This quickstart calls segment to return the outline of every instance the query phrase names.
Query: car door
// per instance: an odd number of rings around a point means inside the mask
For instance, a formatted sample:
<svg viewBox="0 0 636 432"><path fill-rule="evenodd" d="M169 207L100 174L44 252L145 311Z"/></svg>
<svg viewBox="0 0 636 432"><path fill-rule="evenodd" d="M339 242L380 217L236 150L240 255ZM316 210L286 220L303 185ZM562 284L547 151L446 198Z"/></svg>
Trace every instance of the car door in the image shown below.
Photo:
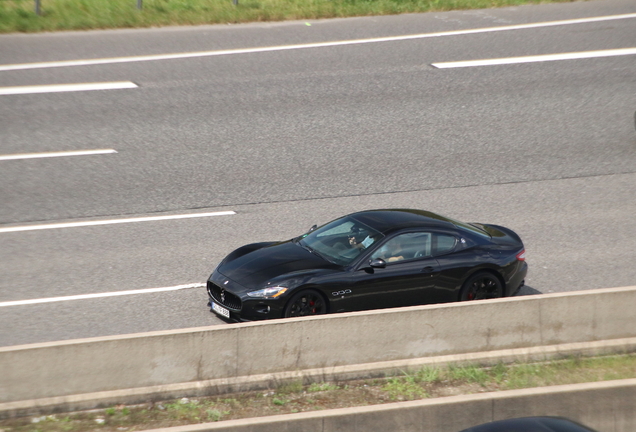
<svg viewBox="0 0 636 432"><path fill-rule="evenodd" d="M431 302L429 298L435 286L435 279L439 275L440 267L436 259L431 256L431 241L432 237L430 232L417 231L399 234L387 239L367 255L351 276L350 288L352 292L349 307L355 310L373 309L424 304ZM368 262L378 258L384 259L386 264L383 268L370 266Z"/></svg>

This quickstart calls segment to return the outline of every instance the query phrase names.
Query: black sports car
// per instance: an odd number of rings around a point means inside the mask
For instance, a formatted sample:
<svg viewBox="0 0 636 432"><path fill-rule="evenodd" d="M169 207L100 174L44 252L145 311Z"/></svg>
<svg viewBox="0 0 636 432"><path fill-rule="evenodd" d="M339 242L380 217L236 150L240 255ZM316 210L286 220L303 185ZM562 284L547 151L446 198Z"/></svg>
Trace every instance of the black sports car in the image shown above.
<svg viewBox="0 0 636 432"><path fill-rule="evenodd" d="M467 429L460 432L596 432L585 426L562 417L526 417L521 418L502 420L484 424Z"/></svg>
<svg viewBox="0 0 636 432"><path fill-rule="evenodd" d="M230 321L244 321L447 302L495 298L512 295L523 285L527 270L524 245L518 235L509 229L496 225L461 222L426 211L403 209L361 211L342 217L319 227L314 226L307 233L286 241L248 244L235 250L218 265L207 281L210 310Z"/></svg>

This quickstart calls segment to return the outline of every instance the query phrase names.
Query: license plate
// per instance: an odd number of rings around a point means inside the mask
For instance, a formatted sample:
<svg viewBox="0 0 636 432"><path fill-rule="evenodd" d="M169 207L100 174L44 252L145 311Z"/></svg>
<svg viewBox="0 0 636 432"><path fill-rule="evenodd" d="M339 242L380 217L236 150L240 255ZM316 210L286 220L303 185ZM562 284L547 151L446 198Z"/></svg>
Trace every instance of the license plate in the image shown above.
<svg viewBox="0 0 636 432"><path fill-rule="evenodd" d="M211 302L212 308L213 311L222 316L229 319L230 317L230 311L227 309L219 305L214 302Z"/></svg>

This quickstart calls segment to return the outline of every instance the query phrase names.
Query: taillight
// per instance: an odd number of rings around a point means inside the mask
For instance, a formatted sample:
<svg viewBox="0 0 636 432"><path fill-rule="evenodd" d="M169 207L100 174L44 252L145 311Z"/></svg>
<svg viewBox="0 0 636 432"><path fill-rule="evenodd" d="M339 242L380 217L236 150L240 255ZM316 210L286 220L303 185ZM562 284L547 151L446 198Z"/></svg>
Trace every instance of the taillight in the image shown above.
<svg viewBox="0 0 636 432"><path fill-rule="evenodd" d="M526 252L524 248L523 250L516 254L516 259L519 261L525 261Z"/></svg>

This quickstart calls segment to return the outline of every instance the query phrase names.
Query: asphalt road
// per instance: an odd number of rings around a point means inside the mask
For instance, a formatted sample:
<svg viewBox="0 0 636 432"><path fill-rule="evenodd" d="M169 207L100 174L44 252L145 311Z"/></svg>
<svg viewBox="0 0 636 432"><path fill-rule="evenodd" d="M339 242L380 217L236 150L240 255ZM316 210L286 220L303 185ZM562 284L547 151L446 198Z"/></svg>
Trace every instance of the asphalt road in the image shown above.
<svg viewBox="0 0 636 432"><path fill-rule="evenodd" d="M635 285L636 215L636 55L444 69L431 66L443 62L636 48L636 16L547 26L528 24L636 13L633 0L594 1L470 11L284 23L0 36L0 92L4 87L130 81L139 87L130 89L10 95L0 96L0 346L95 336L221 324L206 308L204 288L44 303L10 305L6 302L204 283L215 263L235 247L253 241L284 239L345 213L367 208L408 207L429 209L459 219L500 224L515 229L525 241L530 269L525 294ZM21 229L41 225L222 211L233 210L235 215L25 231ZM113 148L117 153L83 156L3 160L5 155ZM41 65L33 69L33 63L124 57L94 65ZM203 52L205 56L141 61L132 56ZM380 41L377 37L426 35ZM254 48L251 52L214 52ZM333 43L366 39L364 43Z"/></svg>

